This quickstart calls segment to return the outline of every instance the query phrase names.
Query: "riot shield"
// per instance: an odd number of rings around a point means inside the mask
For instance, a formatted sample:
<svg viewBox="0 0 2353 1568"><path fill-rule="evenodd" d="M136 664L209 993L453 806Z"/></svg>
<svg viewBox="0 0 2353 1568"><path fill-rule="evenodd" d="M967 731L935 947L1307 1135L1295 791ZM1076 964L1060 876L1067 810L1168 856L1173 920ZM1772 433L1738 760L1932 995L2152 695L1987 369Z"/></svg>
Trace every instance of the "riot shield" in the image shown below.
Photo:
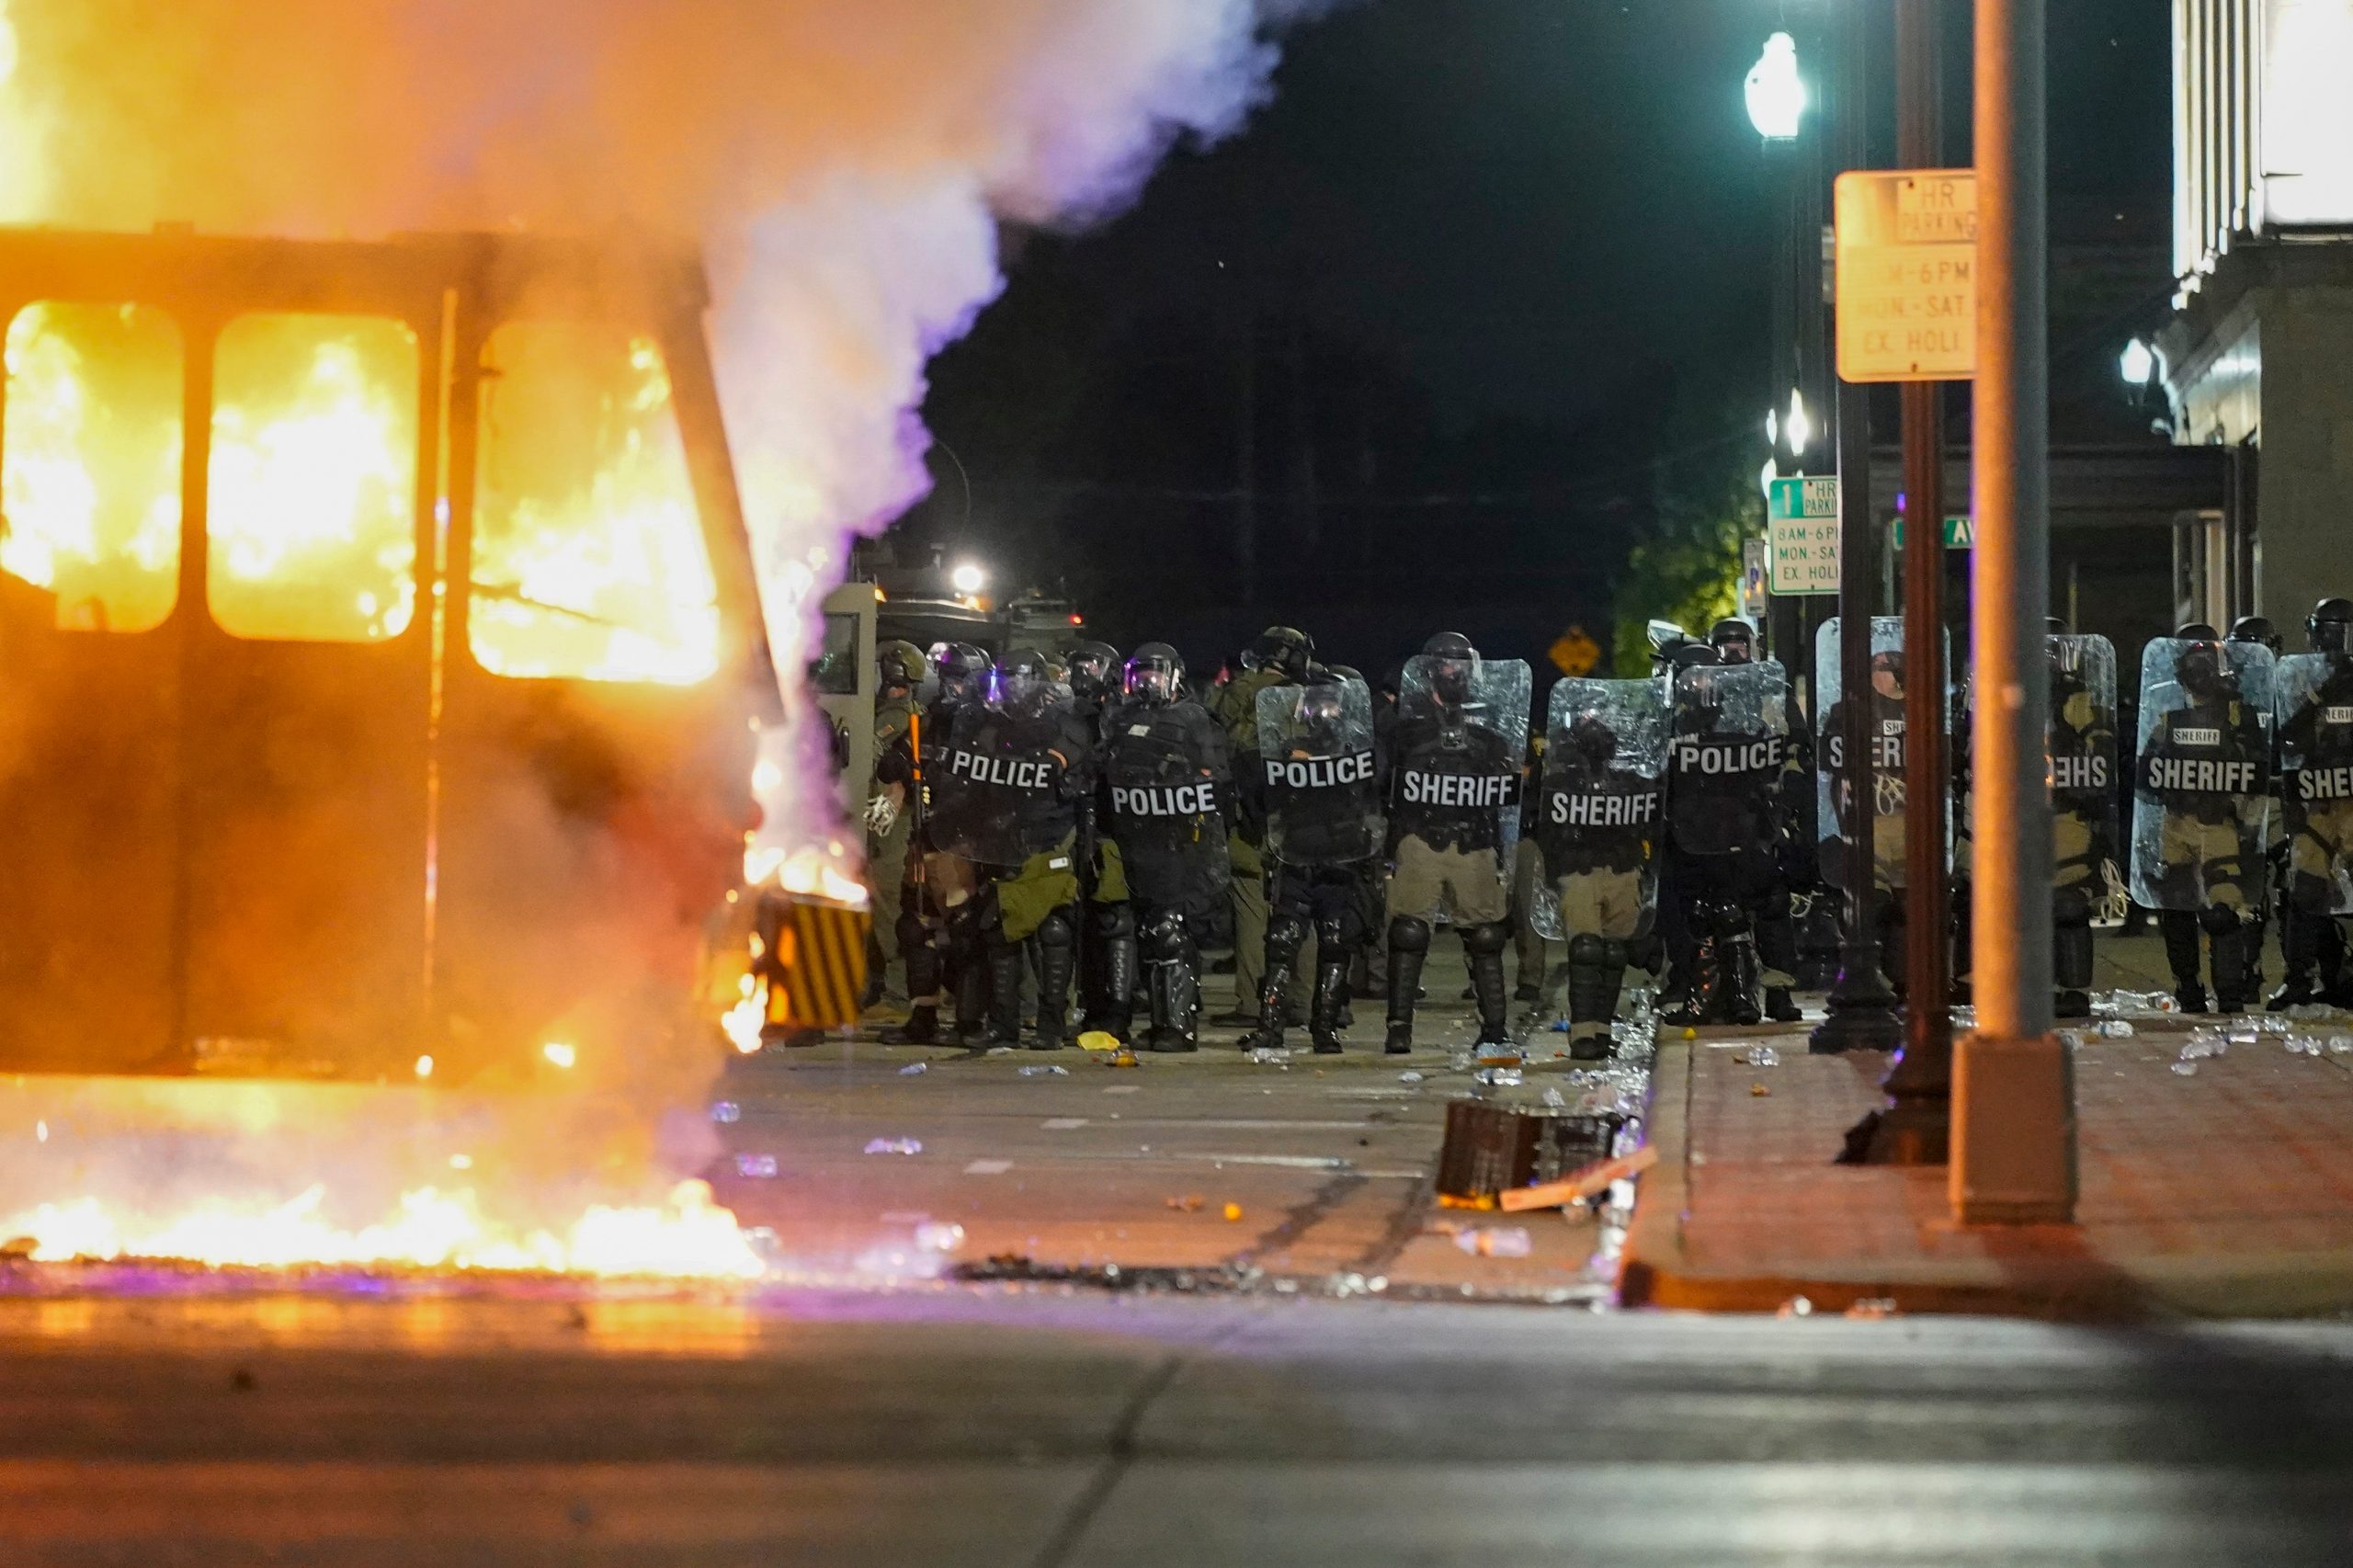
<svg viewBox="0 0 2353 1568"><path fill-rule="evenodd" d="M2316 651L2279 660L2276 678L2280 799L2288 844L2290 891L2302 908L2325 907L2336 915L2353 913L2353 654Z"/></svg>
<svg viewBox="0 0 2353 1568"><path fill-rule="evenodd" d="M1558 942L1576 934L1629 941L1648 934L1655 915L1660 838L1663 833L1669 722L1666 696L1657 681L1568 678L1552 687L1535 831L1546 874L1528 891L1527 916L1542 937Z"/></svg>
<svg viewBox="0 0 2353 1568"><path fill-rule="evenodd" d="M1222 732L1200 706L1188 700L1157 708L1118 703L1105 712L1102 764L1107 829L1120 851L1131 889L1156 905L1177 903L1222 893L1230 882L1230 860L1220 792L1231 783Z"/></svg>
<svg viewBox="0 0 2353 1568"><path fill-rule="evenodd" d="M1066 798L1076 721L1058 700L1035 714L1017 715L972 703L959 707L951 733L931 771L933 842L943 851L988 867L1020 867L1033 855L1053 848L1068 834L1072 814Z"/></svg>
<svg viewBox="0 0 2353 1568"><path fill-rule="evenodd" d="M2159 638L2143 650L2131 864L2132 896L2151 908L2193 912L2223 907L2250 917L2264 905L2266 849L2272 807L2271 738L2276 690L2274 655L2260 643Z"/></svg>
<svg viewBox="0 0 2353 1568"><path fill-rule="evenodd" d="M2106 900L2120 853L2118 825L2116 658L2109 640L2100 636L2065 635L2046 638L2046 662L2050 684L2047 736L2048 776L2054 817L2053 891L2080 892L2096 904Z"/></svg>
<svg viewBox="0 0 2353 1568"><path fill-rule="evenodd" d="M1668 824L1671 841L1681 853L1706 856L1768 850L1774 839L1774 799L1788 756L1788 685L1784 669L1776 660L1733 665L1698 665L1678 671L1674 685L1668 752Z"/></svg>
<svg viewBox="0 0 2353 1568"><path fill-rule="evenodd" d="M1267 815L1265 848L1274 858L1300 865L1338 865L1369 858L1381 852L1384 834L1370 690L1361 680L1347 679L1305 686L1269 686L1256 696L1259 752Z"/></svg>
<svg viewBox="0 0 2353 1568"><path fill-rule="evenodd" d="M1447 660L1426 655L1408 660L1402 676L1390 768L1388 812L1392 836L1418 836L1439 849L1495 850L1508 868L1518 837L1532 695L1532 673L1523 661L1480 660L1457 689L1448 690Z"/></svg>
<svg viewBox="0 0 2353 1568"><path fill-rule="evenodd" d="M1869 824L1877 886L1898 891L1906 884L1904 741L1906 725L1904 624L1901 617L1873 617L1871 624L1872 687L1864 698L1870 737L1873 786ZM1836 889L1847 886L1847 844L1859 824L1844 771L1846 709L1839 618L1831 618L1817 633L1816 785L1818 852L1824 881Z"/></svg>

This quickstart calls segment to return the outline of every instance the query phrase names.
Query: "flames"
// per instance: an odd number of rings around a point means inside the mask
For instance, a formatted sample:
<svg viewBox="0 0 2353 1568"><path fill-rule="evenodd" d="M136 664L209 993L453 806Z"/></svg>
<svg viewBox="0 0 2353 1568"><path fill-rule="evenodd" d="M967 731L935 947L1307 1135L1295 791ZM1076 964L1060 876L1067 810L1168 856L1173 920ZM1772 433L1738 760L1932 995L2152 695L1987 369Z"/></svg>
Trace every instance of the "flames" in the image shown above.
<svg viewBox="0 0 2353 1568"><path fill-rule="evenodd" d="M153 1260L274 1270L317 1267L561 1273L605 1278L753 1279L767 1271L729 1210L715 1202L707 1183L679 1183L664 1205L637 1207L591 1206L565 1229L519 1229L486 1216L481 1197L471 1186L421 1187L402 1192L384 1219L355 1227L341 1225L324 1214L328 1186L315 1182L282 1203L200 1200L178 1211L142 1213L87 1198L44 1204L0 1222L0 1234L36 1262Z"/></svg>

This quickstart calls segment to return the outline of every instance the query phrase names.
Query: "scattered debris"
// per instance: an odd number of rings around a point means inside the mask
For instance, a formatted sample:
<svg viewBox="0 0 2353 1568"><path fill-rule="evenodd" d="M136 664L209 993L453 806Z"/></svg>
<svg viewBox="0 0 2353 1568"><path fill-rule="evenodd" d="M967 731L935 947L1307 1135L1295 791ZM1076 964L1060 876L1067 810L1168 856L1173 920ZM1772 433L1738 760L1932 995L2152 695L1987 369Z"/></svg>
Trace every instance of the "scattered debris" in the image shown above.
<svg viewBox="0 0 2353 1568"><path fill-rule="evenodd" d="M778 1175L778 1161L772 1153L738 1153L735 1157L736 1173L741 1176L761 1179L772 1179Z"/></svg>
<svg viewBox="0 0 2353 1568"><path fill-rule="evenodd" d="M1139 1067L1138 1058L1130 1051L1121 1050L1108 1058L1105 1063L1106 1067L1117 1069L1131 1069Z"/></svg>
<svg viewBox="0 0 2353 1568"><path fill-rule="evenodd" d="M1053 1076L1069 1076L1069 1069L1056 1064L1033 1064L1022 1066L1017 1069L1017 1075L1028 1078Z"/></svg>
<svg viewBox="0 0 2353 1568"><path fill-rule="evenodd" d="M987 1048L984 1053L989 1056L995 1056L1012 1054L1016 1048L1009 1045L997 1045Z"/></svg>
<svg viewBox="0 0 2353 1568"><path fill-rule="evenodd" d="M2135 1027L2130 1022L2121 1018L2110 1018L2097 1023L2095 1033L2103 1038L2113 1039L2131 1038L2136 1034Z"/></svg>
<svg viewBox="0 0 2353 1568"><path fill-rule="evenodd" d="M898 1075L906 1076L920 1075L927 1073L929 1066L928 1062L917 1062L898 1069Z"/></svg>
<svg viewBox="0 0 2353 1568"><path fill-rule="evenodd" d="M1222 1211L1224 1220L1230 1222L1238 1222L1244 1218L1244 1212L1242 1205L1230 1201L1224 1204Z"/></svg>
<svg viewBox="0 0 2353 1568"><path fill-rule="evenodd" d="M1423 1082L1425 1078L1425 1074L1417 1071L1407 1071L1399 1074L1400 1083L1415 1084Z"/></svg>
<svg viewBox="0 0 2353 1568"><path fill-rule="evenodd" d="M924 1146L919 1140L909 1138L886 1139L878 1137L865 1144L864 1153L868 1154L880 1153L911 1155L921 1153Z"/></svg>
<svg viewBox="0 0 2353 1568"><path fill-rule="evenodd" d="M1125 1048L1118 1037L1102 1030L1089 1030L1079 1034L1077 1043L1083 1050L1093 1052L1114 1053L1122 1051Z"/></svg>
<svg viewBox="0 0 2353 1568"><path fill-rule="evenodd" d="M1165 1206L1173 1210L1189 1213L1199 1211L1204 1205L1205 1200L1200 1195L1186 1195L1177 1197L1170 1197L1165 1200Z"/></svg>
<svg viewBox="0 0 2353 1568"><path fill-rule="evenodd" d="M1851 1319L1877 1320L1895 1316L1897 1312L1896 1301L1890 1297L1859 1298L1848 1307L1845 1315Z"/></svg>
<svg viewBox="0 0 2353 1568"><path fill-rule="evenodd" d="M1487 1087L1512 1087L1520 1085L1524 1081L1524 1074L1521 1068L1515 1066L1484 1066L1473 1074L1473 1082Z"/></svg>
<svg viewBox="0 0 2353 1568"><path fill-rule="evenodd" d="M741 1108L734 1102L722 1100L712 1104L710 1112L710 1118L714 1123L733 1124L740 1120Z"/></svg>
<svg viewBox="0 0 2353 1568"><path fill-rule="evenodd" d="M1780 1061L1777 1050L1768 1045L1759 1044L1752 1046L1739 1059L1745 1064L1758 1068L1770 1068L1778 1066Z"/></svg>
<svg viewBox="0 0 2353 1568"><path fill-rule="evenodd" d="M1470 1228L1458 1232L1455 1237L1456 1247L1467 1255L1486 1257L1522 1258L1531 1256L1533 1248L1531 1234L1525 1227Z"/></svg>
<svg viewBox="0 0 2353 1568"><path fill-rule="evenodd" d="M1750 1092L1753 1097L1768 1097L1771 1093L1770 1088L1765 1084L1761 1082L1754 1082L1751 1086Z"/></svg>
<svg viewBox="0 0 2353 1568"><path fill-rule="evenodd" d="M1803 1295L1797 1295L1785 1301L1779 1309L1777 1316L1783 1318L1803 1318L1811 1315L1813 1310L1812 1301Z"/></svg>
<svg viewBox="0 0 2353 1568"><path fill-rule="evenodd" d="M1506 1211L1518 1211L1559 1207L1608 1192L1616 1182L1630 1178L1654 1165L1658 1157L1655 1147L1646 1143L1621 1156L1597 1164L1563 1179L1533 1187L1504 1190L1499 1196L1499 1206Z"/></svg>

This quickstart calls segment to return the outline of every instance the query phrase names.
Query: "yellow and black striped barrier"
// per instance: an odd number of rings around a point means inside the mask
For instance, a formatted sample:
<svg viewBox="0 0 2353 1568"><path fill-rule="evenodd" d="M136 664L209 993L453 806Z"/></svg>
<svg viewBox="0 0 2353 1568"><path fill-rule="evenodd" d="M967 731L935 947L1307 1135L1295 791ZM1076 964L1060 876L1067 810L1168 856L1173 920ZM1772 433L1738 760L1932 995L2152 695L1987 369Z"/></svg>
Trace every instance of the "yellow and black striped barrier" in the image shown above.
<svg viewBox="0 0 2353 1568"><path fill-rule="evenodd" d="M775 1040L801 1031L851 1028L858 1022L868 977L867 944L871 917L869 911L803 895L771 891L762 893L759 925L763 953L755 971L767 983L763 1040Z"/></svg>

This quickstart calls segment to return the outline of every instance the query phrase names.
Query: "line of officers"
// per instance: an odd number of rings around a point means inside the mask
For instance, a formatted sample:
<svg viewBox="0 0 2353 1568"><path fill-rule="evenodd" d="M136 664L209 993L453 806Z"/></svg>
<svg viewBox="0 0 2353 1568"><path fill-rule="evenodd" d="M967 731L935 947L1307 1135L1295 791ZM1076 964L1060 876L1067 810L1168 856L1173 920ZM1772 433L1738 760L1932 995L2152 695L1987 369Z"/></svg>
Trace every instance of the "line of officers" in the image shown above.
<svg viewBox="0 0 2353 1568"><path fill-rule="evenodd" d="M1452 926L1466 953L1481 1049L1510 1047L1504 957L1515 936L1563 943L1572 1056L1602 1060L1628 970L1665 971L1666 1021L1685 1025L1797 1019L1795 894L1841 887L1854 835L1869 836L1877 882L1893 892L1904 881L1902 621L1876 620L1866 723L1877 772L1871 801L1859 803L1842 775L1845 705L1835 652L1821 655L1816 724L1803 724L1780 664L1756 658L1753 630L1736 619L1662 649L1652 679L1558 681L1540 733L1531 735L1532 678L1524 662L1485 658L1460 633L1439 633L1376 692L1355 669L1320 663L1303 632L1270 627L1228 677L1198 697L1174 648L1081 646L1060 673L1041 653L886 646L870 832L878 910L904 964L913 1016L889 1040L1055 1048L1090 1028L1164 1052L1199 1048L1203 947L1234 942L1244 1048L1277 1048L1302 1016L1316 1052L1337 1052L1351 1021L1350 972L1361 958L1382 959L1388 1051L1410 1051L1424 963L1441 926ZM2056 1008L2088 1015L2094 915L2131 900L2155 911L2184 1011L2211 1006L2199 959L2204 935L2213 1006L2235 1012L2256 993L2263 924L2277 911L2287 974L2271 1005L2353 1000L2336 918L2353 908L2353 601L2330 598L2308 619L2309 652L2285 655L2267 622L2186 627L2143 650L2136 765L2120 790L2116 659L2109 642L2053 626L2048 641ZM1972 796L1966 767L1974 688L1957 693L1954 858L1960 987L1966 995Z"/></svg>

